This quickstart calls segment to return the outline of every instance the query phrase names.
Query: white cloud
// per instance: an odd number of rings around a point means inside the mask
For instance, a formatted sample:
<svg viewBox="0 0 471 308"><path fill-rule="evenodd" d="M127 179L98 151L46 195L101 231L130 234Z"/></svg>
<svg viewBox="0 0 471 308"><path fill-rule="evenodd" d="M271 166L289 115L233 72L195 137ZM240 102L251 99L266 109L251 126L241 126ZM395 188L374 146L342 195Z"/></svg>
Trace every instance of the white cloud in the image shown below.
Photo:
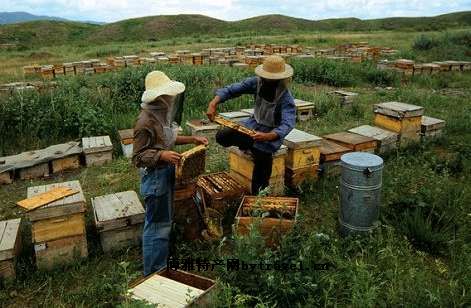
<svg viewBox="0 0 471 308"><path fill-rule="evenodd" d="M35 14L58 16L76 20L93 20L109 22L129 18L153 15L180 14L196 13L227 20L236 20L264 14L280 14L311 19L318 19L342 17L377 18L392 16L430 16L454 11L471 9L471 0L355 0L294 0L290 1L284 0L200 0L196 1L174 0L144 0L140 1L122 0L28 0L21 1L13 0L2 0L2 11L25 11Z"/></svg>

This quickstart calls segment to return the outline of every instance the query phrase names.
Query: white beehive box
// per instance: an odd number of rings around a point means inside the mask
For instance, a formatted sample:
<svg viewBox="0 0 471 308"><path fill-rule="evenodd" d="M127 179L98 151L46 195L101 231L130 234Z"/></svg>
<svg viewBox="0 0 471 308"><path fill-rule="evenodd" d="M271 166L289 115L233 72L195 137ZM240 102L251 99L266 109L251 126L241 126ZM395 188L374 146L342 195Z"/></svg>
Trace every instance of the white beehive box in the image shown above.
<svg viewBox="0 0 471 308"><path fill-rule="evenodd" d="M233 111L235 112L230 112L220 113L220 117L221 116L229 120L236 122L240 122L249 118L250 117L247 113L240 111Z"/></svg>
<svg viewBox="0 0 471 308"><path fill-rule="evenodd" d="M104 164L112 161L112 156L113 146L109 136L99 136L95 137L88 137L82 138L82 145L87 167L92 166L100 166Z"/></svg>
<svg viewBox="0 0 471 308"><path fill-rule="evenodd" d="M140 241L145 214L145 211L140 201L136 192L132 191L126 191L92 198L91 202L93 207L95 224L100 235L101 243L104 253L115 249L120 249L137 245Z"/></svg>
<svg viewBox="0 0 471 308"><path fill-rule="evenodd" d="M133 153L134 130L135 129L125 129L127 130L122 130L118 131L118 133L120 137L122 151L124 156L128 158L131 158Z"/></svg>

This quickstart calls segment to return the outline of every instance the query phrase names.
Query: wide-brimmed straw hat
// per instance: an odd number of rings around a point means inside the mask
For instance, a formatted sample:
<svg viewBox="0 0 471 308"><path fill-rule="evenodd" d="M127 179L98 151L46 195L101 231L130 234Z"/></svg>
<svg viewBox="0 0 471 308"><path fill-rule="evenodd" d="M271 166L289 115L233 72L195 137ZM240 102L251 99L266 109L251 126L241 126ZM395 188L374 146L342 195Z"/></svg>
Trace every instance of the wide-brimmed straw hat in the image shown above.
<svg viewBox="0 0 471 308"><path fill-rule="evenodd" d="M160 71L153 71L148 73L145 80L145 87L146 89L142 96L141 101L146 104L150 103L160 96L165 95L175 96L185 91L185 85L180 82L171 80L166 74Z"/></svg>
<svg viewBox="0 0 471 308"><path fill-rule="evenodd" d="M272 55L267 57L262 64L255 68L255 74L261 77L266 79L277 80L285 79L293 76L293 68L288 64L286 64L285 60L281 57L276 55Z"/></svg>

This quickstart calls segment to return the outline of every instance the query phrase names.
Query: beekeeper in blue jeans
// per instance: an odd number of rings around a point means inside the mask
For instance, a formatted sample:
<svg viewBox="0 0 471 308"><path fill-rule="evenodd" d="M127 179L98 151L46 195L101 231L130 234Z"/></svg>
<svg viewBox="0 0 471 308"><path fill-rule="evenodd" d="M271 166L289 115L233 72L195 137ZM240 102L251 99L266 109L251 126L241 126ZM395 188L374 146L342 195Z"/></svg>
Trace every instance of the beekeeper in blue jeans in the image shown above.
<svg viewBox="0 0 471 308"><path fill-rule="evenodd" d="M133 155L132 160L134 165L139 168L141 179L140 191L145 203L146 211L143 234L143 259L145 276L165 268L168 256L170 232L172 227L173 213L173 204L175 184L175 166L180 160L180 154L171 150L174 145L185 144L208 144L208 140L203 137L177 135L178 127L173 121L175 114L175 103L178 97L186 90L183 83L172 80L161 71L153 71L146 76L145 83L146 89L142 96L141 110L134 129Z"/></svg>

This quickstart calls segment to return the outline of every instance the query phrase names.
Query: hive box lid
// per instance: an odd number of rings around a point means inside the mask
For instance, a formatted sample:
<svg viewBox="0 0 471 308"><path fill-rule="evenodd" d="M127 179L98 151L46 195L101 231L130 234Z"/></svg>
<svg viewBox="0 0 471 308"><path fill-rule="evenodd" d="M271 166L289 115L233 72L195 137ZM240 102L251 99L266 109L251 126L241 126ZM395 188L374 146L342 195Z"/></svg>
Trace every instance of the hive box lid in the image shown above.
<svg viewBox="0 0 471 308"><path fill-rule="evenodd" d="M77 213L85 212L86 200L81 186L79 181L68 181L70 182L57 183L32 187L28 187L27 192L27 199L37 195L58 187L67 187L78 191L78 193L53 202L28 212L27 214L30 220L33 221L74 214Z"/></svg>
<svg viewBox="0 0 471 308"><path fill-rule="evenodd" d="M322 139L321 142L319 149L321 154L321 161L324 162L333 161L337 161L339 160L341 155L352 151L349 148L342 146L334 142L328 140Z"/></svg>
<svg viewBox="0 0 471 308"><path fill-rule="evenodd" d="M289 148L290 149L297 149L308 148L317 146L321 146L320 145L322 138L319 137L297 129L293 129L285 138L283 142L283 144Z"/></svg>
<svg viewBox="0 0 471 308"><path fill-rule="evenodd" d="M145 211L135 191L126 191L92 198L91 201L94 212L95 221L97 228L101 231L111 230L143 222L144 221Z"/></svg>
<svg viewBox="0 0 471 308"><path fill-rule="evenodd" d="M363 136L358 134L347 132L338 132L340 133L335 133L327 135L324 136L324 138L335 142L337 141L342 143L354 145L357 145L370 142L375 139L369 137Z"/></svg>
<svg viewBox="0 0 471 308"><path fill-rule="evenodd" d="M424 107L398 102L386 102L374 105L374 112L377 113L398 118L406 118L411 117L422 116L424 112Z"/></svg>
<svg viewBox="0 0 471 308"><path fill-rule="evenodd" d="M109 151L113 149L113 144L112 146L111 140L109 136L99 136L95 137L86 137L82 138L82 143L83 151L85 154Z"/></svg>
<svg viewBox="0 0 471 308"><path fill-rule="evenodd" d="M381 141L382 144L387 144L397 142L399 134L377 127L368 125L363 125L349 130L349 132L368 137Z"/></svg>
<svg viewBox="0 0 471 308"><path fill-rule="evenodd" d="M422 131L427 131L443 129L444 128L446 124L444 120L439 119L431 117L425 116L423 116L422 119Z"/></svg>
<svg viewBox="0 0 471 308"><path fill-rule="evenodd" d="M296 108L300 108L313 107L314 105L314 103L305 101L303 100L298 99L294 99L295 104Z"/></svg>
<svg viewBox="0 0 471 308"><path fill-rule="evenodd" d="M17 217L17 219L8 220L4 221L0 221L0 261L7 260L14 258L16 254L16 249L18 235L21 219Z"/></svg>

